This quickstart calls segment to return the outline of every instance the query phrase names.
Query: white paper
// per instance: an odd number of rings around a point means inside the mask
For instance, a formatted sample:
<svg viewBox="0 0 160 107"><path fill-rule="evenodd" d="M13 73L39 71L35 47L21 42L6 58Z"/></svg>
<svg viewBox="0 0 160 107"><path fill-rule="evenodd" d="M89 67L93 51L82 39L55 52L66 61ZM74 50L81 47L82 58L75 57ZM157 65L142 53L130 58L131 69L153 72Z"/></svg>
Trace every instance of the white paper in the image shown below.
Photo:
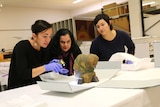
<svg viewBox="0 0 160 107"><path fill-rule="evenodd" d="M64 82L75 81L75 77L73 76L67 76L56 73L52 72L48 72L50 73L47 73L40 75L40 77L42 81L51 82L56 82L54 81L60 82Z"/></svg>

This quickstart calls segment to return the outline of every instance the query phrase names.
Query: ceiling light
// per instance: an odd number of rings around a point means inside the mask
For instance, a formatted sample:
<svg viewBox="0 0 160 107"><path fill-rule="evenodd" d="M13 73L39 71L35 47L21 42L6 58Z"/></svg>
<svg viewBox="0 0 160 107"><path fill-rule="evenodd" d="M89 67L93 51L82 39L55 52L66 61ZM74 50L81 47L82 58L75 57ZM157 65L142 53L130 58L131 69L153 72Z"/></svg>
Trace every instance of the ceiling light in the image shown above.
<svg viewBox="0 0 160 107"><path fill-rule="evenodd" d="M84 0L75 0L71 3L75 4L82 1Z"/></svg>

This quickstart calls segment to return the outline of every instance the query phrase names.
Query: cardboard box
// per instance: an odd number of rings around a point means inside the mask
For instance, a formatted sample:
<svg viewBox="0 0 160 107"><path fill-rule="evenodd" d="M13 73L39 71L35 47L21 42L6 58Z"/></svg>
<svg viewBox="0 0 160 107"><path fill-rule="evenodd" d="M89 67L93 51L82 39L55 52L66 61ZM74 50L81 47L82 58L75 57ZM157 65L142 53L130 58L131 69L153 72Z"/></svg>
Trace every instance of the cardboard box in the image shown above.
<svg viewBox="0 0 160 107"><path fill-rule="evenodd" d="M128 4L128 2L120 4L118 6L119 15L120 15L124 14L129 13Z"/></svg>
<svg viewBox="0 0 160 107"><path fill-rule="evenodd" d="M122 17L120 18L111 20L112 24L114 29L124 30L130 32L130 26L128 17Z"/></svg>
<svg viewBox="0 0 160 107"><path fill-rule="evenodd" d="M147 6L143 6L142 9L142 10L146 10L152 7L149 5L145 5Z"/></svg>
<svg viewBox="0 0 160 107"><path fill-rule="evenodd" d="M115 3L110 3L112 4L104 5L103 8L106 9L112 8L118 5Z"/></svg>
<svg viewBox="0 0 160 107"><path fill-rule="evenodd" d="M116 3L110 3L112 4L104 5L103 7L105 15L106 14L109 16L114 16L119 15L118 8Z"/></svg>
<svg viewBox="0 0 160 107"><path fill-rule="evenodd" d="M128 2L123 3L120 4L112 3L108 5L103 6L104 12L106 14L110 16L115 16L124 14L129 13L128 4Z"/></svg>
<svg viewBox="0 0 160 107"><path fill-rule="evenodd" d="M106 14L110 16L110 17L117 16L129 13L128 4L128 2L127 2L120 4L112 3L108 5L103 6L104 12ZM129 20L128 16L124 16L126 17L122 17L115 19L111 20L112 22L112 26L113 24L114 29L124 30L130 32L130 27Z"/></svg>

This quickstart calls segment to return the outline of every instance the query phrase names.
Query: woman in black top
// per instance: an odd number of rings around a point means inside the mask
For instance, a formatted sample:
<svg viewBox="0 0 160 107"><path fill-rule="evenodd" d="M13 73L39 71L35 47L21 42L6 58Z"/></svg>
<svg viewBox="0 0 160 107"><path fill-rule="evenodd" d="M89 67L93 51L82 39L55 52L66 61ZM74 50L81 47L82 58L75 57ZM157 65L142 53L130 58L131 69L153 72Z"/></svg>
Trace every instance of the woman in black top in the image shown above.
<svg viewBox="0 0 160 107"><path fill-rule="evenodd" d="M90 53L95 54L98 56L100 61L108 61L113 54L119 52L126 52L134 55L135 51L135 45L131 38L126 32L119 30L117 30L113 29L112 24L111 24L109 16L105 14L99 14L95 17L94 22L94 24L99 34L99 36L93 40L90 49Z"/></svg>
<svg viewBox="0 0 160 107"><path fill-rule="evenodd" d="M52 35L52 25L47 22L43 20L38 20L32 25L31 29L32 31L32 35L31 39L27 40L23 40L17 43L14 48L13 51L9 72L8 85L8 89L10 89L28 85L35 84L37 80L38 82L40 79L39 75L45 72L45 71L49 71L53 70L56 72L60 71L60 70L62 67L63 66L57 63L53 63L45 64L47 60L46 59L46 48L50 42Z"/></svg>
<svg viewBox="0 0 160 107"><path fill-rule="evenodd" d="M74 74L73 69L74 60L78 55L82 53L74 38L74 37L71 31L67 29L62 29L58 30L54 36L52 41L50 43L48 47L49 47L50 54L49 56L49 60L56 58L61 59L65 62L65 64L64 68L68 69L69 71L67 75L69 76Z"/></svg>

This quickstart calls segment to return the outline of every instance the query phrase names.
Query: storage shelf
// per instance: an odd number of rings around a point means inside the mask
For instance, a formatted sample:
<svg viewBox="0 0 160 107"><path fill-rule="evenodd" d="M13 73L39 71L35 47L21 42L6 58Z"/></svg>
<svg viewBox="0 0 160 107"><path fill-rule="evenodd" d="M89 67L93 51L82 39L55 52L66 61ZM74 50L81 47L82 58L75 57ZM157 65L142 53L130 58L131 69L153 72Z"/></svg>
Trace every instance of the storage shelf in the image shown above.
<svg viewBox="0 0 160 107"><path fill-rule="evenodd" d="M109 18L113 19L117 19L123 17L129 16L129 13L124 13L126 14L115 15L117 16L112 16Z"/></svg>
<svg viewBox="0 0 160 107"><path fill-rule="evenodd" d="M154 14L152 15L156 14L160 14L160 6L157 6L153 7L143 10L144 13L149 14Z"/></svg>

